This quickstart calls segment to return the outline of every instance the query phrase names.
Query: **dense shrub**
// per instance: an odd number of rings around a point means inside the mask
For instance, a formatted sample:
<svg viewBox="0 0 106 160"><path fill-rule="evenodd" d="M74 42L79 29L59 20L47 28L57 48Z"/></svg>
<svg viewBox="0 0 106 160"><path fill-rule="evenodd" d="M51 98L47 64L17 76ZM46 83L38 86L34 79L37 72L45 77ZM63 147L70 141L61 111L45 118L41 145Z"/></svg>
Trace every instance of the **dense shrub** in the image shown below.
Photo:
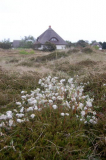
<svg viewBox="0 0 106 160"><path fill-rule="evenodd" d="M92 53L93 51L91 48L87 47L83 49L82 52L87 53Z"/></svg>
<svg viewBox="0 0 106 160"><path fill-rule="evenodd" d="M56 50L56 45L55 44L50 42L46 42L44 46L43 47L43 51L51 51Z"/></svg>
<svg viewBox="0 0 106 160"><path fill-rule="evenodd" d="M9 42L0 42L0 48L4 49L8 49L11 48L11 43Z"/></svg>

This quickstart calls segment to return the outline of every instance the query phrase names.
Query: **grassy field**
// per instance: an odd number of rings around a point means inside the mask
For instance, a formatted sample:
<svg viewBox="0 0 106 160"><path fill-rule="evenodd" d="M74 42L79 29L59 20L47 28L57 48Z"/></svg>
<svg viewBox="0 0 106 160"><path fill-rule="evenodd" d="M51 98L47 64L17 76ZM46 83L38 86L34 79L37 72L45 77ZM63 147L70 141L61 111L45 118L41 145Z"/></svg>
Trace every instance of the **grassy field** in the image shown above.
<svg viewBox="0 0 106 160"><path fill-rule="evenodd" d="M0 49L0 159L5 160L35 160L77 160L106 160L106 70L106 51L101 51L90 48L75 48L73 49L68 49L64 51L45 52L21 49L5 50Z"/></svg>

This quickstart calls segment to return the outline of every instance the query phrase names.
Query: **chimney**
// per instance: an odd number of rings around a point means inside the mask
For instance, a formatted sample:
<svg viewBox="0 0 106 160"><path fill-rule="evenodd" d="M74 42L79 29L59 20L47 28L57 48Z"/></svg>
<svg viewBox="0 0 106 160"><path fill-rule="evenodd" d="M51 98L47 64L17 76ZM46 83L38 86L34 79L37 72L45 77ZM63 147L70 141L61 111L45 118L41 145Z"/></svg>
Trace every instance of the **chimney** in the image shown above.
<svg viewBox="0 0 106 160"><path fill-rule="evenodd" d="M51 28L51 25L48 27Z"/></svg>

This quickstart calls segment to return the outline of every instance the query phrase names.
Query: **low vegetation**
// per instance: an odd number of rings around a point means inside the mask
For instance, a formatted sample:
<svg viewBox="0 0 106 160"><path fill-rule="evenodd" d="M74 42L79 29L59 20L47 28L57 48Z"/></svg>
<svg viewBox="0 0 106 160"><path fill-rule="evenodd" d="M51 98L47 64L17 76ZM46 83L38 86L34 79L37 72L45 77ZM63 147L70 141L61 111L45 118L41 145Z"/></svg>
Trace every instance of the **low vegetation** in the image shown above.
<svg viewBox="0 0 106 160"><path fill-rule="evenodd" d="M106 58L104 53L100 51L94 51L90 54L88 54L77 48L78 49L49 53L41 52L30 54L20 54L20 51L8 51L6 52L0 51L1 58L0 63L1 66L0 71L0 139L0 158L8 160L13 159L20 160L20 159L24 160L43 159L48 160L52 159L59 160L65 160L63 159L72 160L80 159L85 160L105 160L106 154L106 109L105 105L106 97L106 81L105 64ZM27 66L29 62L31 66ZM26 50L26 52L30 52Z"/></svg>

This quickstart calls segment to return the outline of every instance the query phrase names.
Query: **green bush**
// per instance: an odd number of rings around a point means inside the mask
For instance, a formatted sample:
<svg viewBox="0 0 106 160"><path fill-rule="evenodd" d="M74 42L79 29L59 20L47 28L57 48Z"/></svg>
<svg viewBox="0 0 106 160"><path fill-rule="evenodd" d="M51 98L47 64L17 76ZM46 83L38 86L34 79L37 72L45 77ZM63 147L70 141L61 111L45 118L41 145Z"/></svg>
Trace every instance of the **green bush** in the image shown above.
<svg viewBox="0 0 106 160"><path fill-rule="evenodd" d="M56 45L55 44L50 42L46 42L43 47L43 51L52 51L56 50Z"/></svg>

